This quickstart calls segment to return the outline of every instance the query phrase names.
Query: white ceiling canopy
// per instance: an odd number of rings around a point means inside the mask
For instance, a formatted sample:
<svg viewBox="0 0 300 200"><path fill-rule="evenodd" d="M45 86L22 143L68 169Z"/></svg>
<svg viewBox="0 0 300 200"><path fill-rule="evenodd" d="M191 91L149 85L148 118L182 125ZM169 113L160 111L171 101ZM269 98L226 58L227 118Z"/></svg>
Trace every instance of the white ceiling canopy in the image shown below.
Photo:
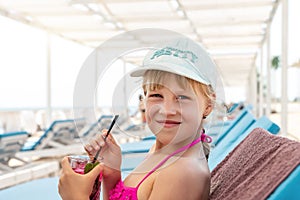
<svg viewBox="0 0 300 200"><path fill-rule="evenodd" d="M225 86L246 86L248 78L254 65L257 53L265 39L275 12L278 6L278 0L166 0L45 0L41 1L37 0L0 0L0 14L59 35L66 38L87 46L96 47L113 36L123 32L143 28L159 28L171 30L185 35L203 44L212 55L219 68L224 80ZM128 61L133 62L140 61L139 57L127 57ZM152 37L155 41L155 36L145 35L145 37ZM135 38L124 38L128 40L135 40Z"/></svg>

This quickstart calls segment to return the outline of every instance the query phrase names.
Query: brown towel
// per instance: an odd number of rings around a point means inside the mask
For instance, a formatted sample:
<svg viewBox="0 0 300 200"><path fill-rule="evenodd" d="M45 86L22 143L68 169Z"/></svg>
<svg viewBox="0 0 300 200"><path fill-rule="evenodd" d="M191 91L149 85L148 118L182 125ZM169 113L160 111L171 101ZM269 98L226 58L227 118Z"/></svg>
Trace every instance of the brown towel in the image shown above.
<svg viewBox="0 0 300 200"><path fill-rule="evenodd" d="M231 200L236 199L255 200L266 199L281 182L300 164L300 143L283 137L272 135L265 130L260 128L256 128L212 171L211 178L211 184L210 199L213 200L217 199L224 200L229 199Z"/></svg>

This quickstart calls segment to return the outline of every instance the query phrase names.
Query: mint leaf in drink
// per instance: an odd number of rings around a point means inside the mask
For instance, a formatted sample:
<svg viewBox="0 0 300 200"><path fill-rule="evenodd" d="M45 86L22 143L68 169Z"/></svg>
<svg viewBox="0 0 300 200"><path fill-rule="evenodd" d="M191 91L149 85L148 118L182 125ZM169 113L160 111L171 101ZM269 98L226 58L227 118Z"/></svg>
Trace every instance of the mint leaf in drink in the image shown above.
<svg viewBox="0 0 300 200"><path fill-rule="evenodd" d="M96 166L100 163L98 162L94 162L96 163L87 163L84 169L84 174L86 174L90 171Z"/></svg>

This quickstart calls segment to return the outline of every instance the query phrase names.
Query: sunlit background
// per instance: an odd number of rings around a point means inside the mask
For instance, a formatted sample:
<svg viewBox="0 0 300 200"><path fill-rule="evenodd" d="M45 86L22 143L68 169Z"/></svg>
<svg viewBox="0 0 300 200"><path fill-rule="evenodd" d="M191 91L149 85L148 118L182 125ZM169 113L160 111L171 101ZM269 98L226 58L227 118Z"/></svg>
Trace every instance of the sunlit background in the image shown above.
<svg viewBox="0 0 300 200"><path fill-rule="evenodd" d="M32 115L28 113L33 110L36 123L41 123L41 116L45 114L45 110L50 103L51 106L53 119L59 117L67 118L69 115L59 111L65 109L71 109L73 105L73 91L75 82L80 69L85 61L92 52L93 48L75 42L45 31L0 15L0 53L1 57L0 62L0 110L2 114L0 120L0 127L5 127L6 131L18 129L28 129L24 123L19 123L22 119L12 113L15 111L23 111L24 115ZM300 18L298 10L300 6L300 2L296 0L290 0L289 5L288 18L289 22L288 41L288 98L290 102L299 102L300 94L300 76L299 67L292 67L295 63L299 62L300 57L299 40L300 30L297 25ZM112 94L116 81L109 77L121 77L135 66L127 63L125 70L118 70L125 65L123 60L117 60L110 68L102 79L99 89L103 95L96 102L97 106L102 109L108 109L111 105ZM270 57L280 56L281 52L281 16L282 16L280 3L272 22L270 32ZM235 86L227 87L225 83L226 103L239 102L246 101L249 93L244 87ZM276 70L272 69L271 74L271 86L272 101L278 103L281 96L281 67ZM47 86L50 76L51 80L51 97L47 96ZM280 112L280 105L273 103L271 109L275 112ZM129 106L135 107L138 103L138 99L132 98ZM289 125L289 132L299 132L294 125ZM299 104L292 105L291 112L299 109ZM47 67L51 62L51 71L49 75ZM279 124L281 119L274 118ZM36 117L36 113L40 113L40 117ZM257 63L261 62L258 55ZM42 126L47 126L49 121ZM263 71L265 77L267 71ZM105 84L105 88L100 86ZM31 126L31 130L35 129Z"/></svg>

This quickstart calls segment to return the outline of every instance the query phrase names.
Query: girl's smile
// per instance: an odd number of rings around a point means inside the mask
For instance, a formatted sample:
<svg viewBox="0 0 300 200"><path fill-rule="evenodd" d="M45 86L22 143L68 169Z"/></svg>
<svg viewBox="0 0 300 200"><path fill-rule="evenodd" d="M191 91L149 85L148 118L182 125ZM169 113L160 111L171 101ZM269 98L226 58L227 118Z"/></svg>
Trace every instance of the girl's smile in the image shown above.
<svg viewBox="0 0 300 200"><path fill-rule="evenodd" d="M180 121L172 120L166 119L168 120L157 120L156 122L160 124L165 128L170 128L177 127L181 125L181 122Z"/></svg>

